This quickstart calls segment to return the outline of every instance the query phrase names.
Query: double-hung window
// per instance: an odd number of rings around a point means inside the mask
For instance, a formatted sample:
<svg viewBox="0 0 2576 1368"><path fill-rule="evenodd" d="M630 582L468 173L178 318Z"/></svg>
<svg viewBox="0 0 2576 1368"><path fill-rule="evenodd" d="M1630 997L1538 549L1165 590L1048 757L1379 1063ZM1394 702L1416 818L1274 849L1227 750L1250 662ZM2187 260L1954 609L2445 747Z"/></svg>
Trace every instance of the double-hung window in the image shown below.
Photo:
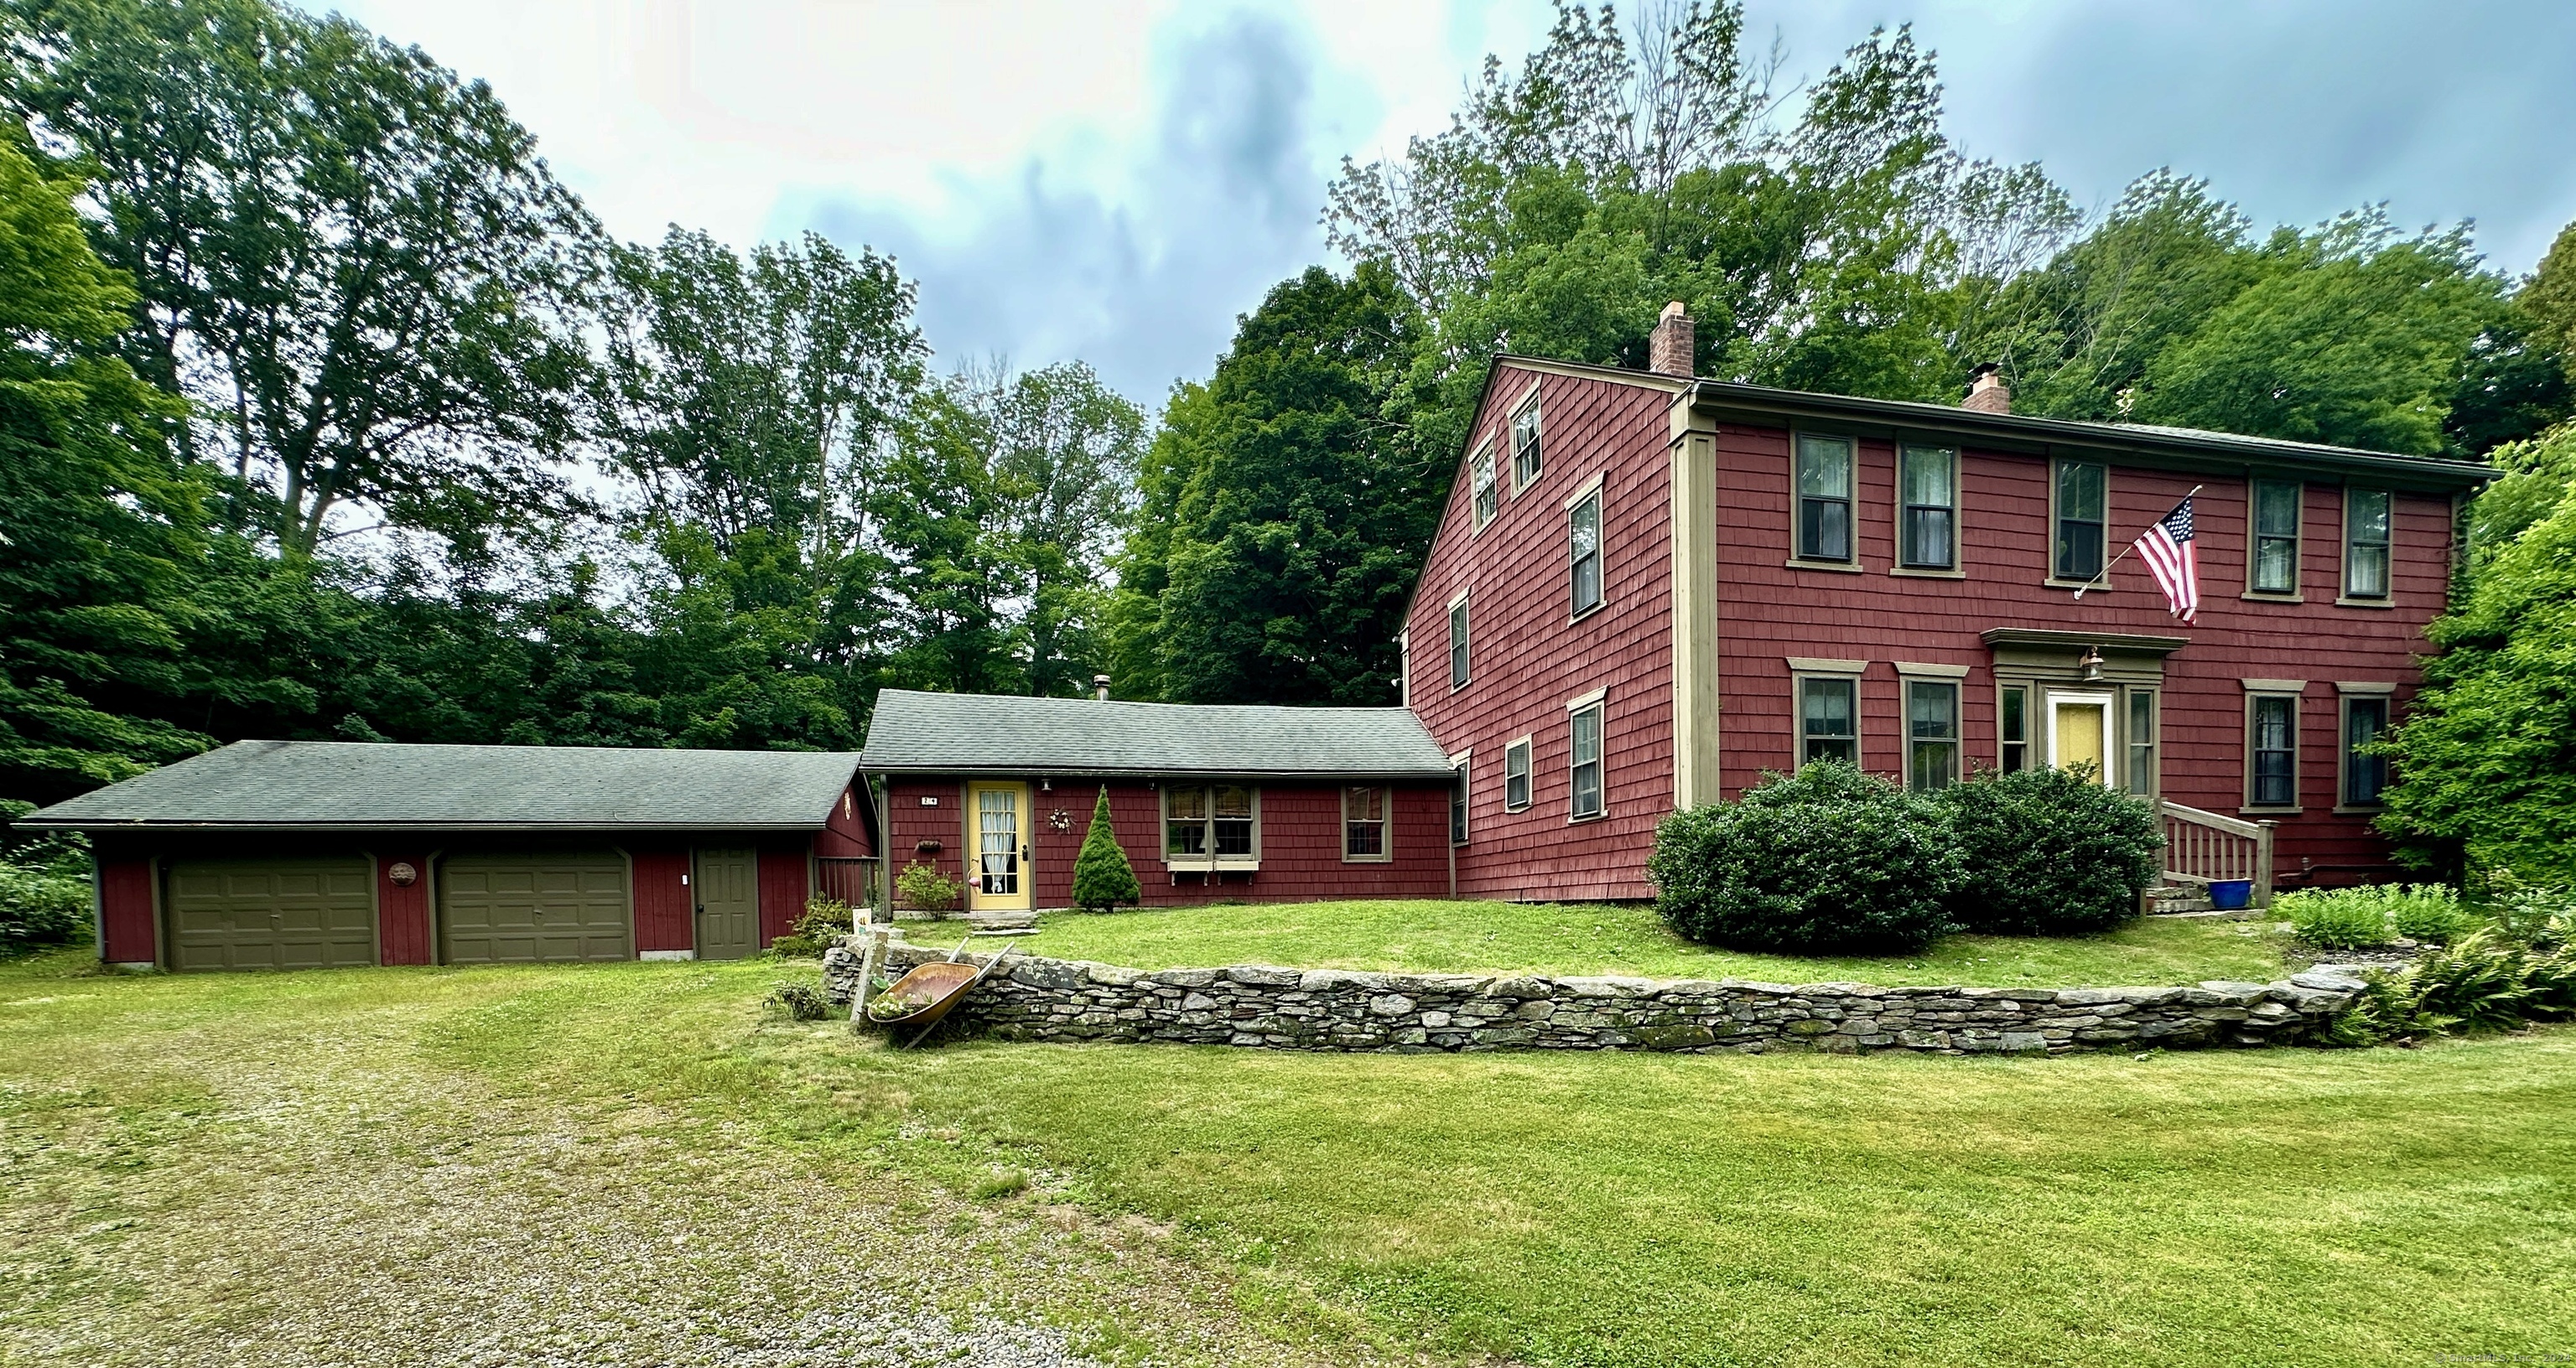
<svg viewBox="0 0 2576 1368"><path fill-rule="evenodd" d="M2002 773L2019 772L2029 767L2029 740L2028 687L2024 685L2006 685L1998 691L1998 765Z"/></svg>
<svg viewBox="0 0 2576 1368"><path fill-rule="evenodd" d="M1914 792L1927 793L1948 787L1960 777L1959 684L1949 680L1908 679L1906 685L1908 755L1906 765L1907 787Z"/></svg>
<svg viewBox="0 0 2576 1368"><path fill-rule="evenodd" d="M1796 558L1803 560L1846 563L1853 561L1853 443L1848 439L1801 434L1796 441Z"/></svg>
<svg viewBox="0 0 2576 1368"><path fill-rule="evenodd" d="M1957 453L1951 449L1907 446L1900 449L1901 515L1899 565L1911 569L1950 570L1956 568Z"/></svg>
<svg viewBox="0 0 2576 1368"><path fill-rule="evenodd" d="M2257 480L2251 486L2251 532L2249 592L2268 595L2295 595L2299 588L2300 524L2302 485L2293 481Z"/></svg>
<svg viewBox="0 0 2576 1368"><path fill-rule="evenodd" d="M2150 689L2134 688L2127 691L2126 748L2128 789L2134 796L2153 799L2156 795L2157 777L2156 751L2157 713L2155 693Z"/></svg>
<svg viewBox="0 0 2576 1368"><path fill-rule="evenodd" d="M1569 506L1570 616L1582 617L1603 603L1601 530L1602 508L1602 490L1598 483Z"/></svg>
<svg viewBox="0 0 2576 1368"><path fill-rule="evenodd" d="M2247 741L2248 767L2248 806L2258 808L2292 808L2298 805L2298 725L2299 699L2295 694L2249 694Z"/></svg>
<svg viewBox="0 0 2576 1368"><path fill-rule="evenodd" d="M2053 481L2053 536L2052 577L2062 581L2089 582L2098 579L2104 569L2107 522L2107 468L2099 463L2062 461L2056 464Z"/></svg>
<svg viewBox="0 0 2576 1368"><path fill-rule="evenodd" d="M1856 766L1858 762L1857 707L1857 676L1829 677L1803 677L1799 682L1801 747L1799 758L1801 764L1821 760L1836 760Z"/></svg>
<svg viewBox="0 0 2576 1368"><path fill-rule="evenodd" d="M1252 864L1258 858L1256 793L1251 787L1228 784L1172 784L1163 788L1167 861L1175 865L1223 866Z"/></svg>
<svg viewBox="0 0 2576 1368"><path fill-rule="evenodd" d="M1489 441L1484 447L1480 448L1471 463L1471 482L1473 529L1479 531L1493 520L1498 512L1500 493L1497 483L1493 444Z"/></svg>
<svg viewBox="0 0 2576 1368"><path fill-rule="evenodd" d="M2384 490L2348 489L2346 496L2344 576L2344 599L2379 602L2390 597L2390 494Z"/></svg>
<svg viewBox="0 0 2576 1368"><path fill-rule="evenodd" d="M1512 416L1511 429L1515 493L1535 481L1542 472L1540 407L1534 396Z"/></svg>
<svg viewBox="0 0 2576 1368"><path fill-rule="evenodd" d="M1450 604L1448 646L1450 687L1453 691L1465 687L1470 679L1470 638L1469 599L1463 595Z"/></svg>
<svg viewBox="0 0 2576 1368"><path fill-rule="evenodd" d="M1569 756L1570 818L1577 820L1599 817L1606 811L1603 735L1604 699L1597 692L1569 708Z"/></svg>
<svg viewBox="0 0 2576 1368"><path fill-rule="evenodd" d="M1351 786L1343 789L1344 861L1349 862L1385 861L1391 859L1388 831L1389 789L1370 786Z"/></svg>
<svg viewBox="0 0 2576 1368"><path fill-rule="evenodd" d="M2363 693L2347 691L2342 698L2342 747L2340 769L2340 803L2347 807L2375 807L2382 804L2389 777L2388 759L2369 750L2389 728L2391 699L2387 693Z"/></svg>
<svg viewBox="0 0 2576 1368"><path fill-rule="evenodd" d="M1532 737L1524 736L1507 744L1504 753L1504 808L1509 811L1521 811L1531 806Z"/></svg>
<svg viewBox="0 0 2576 1368"><path fill-rule="evenodd" d="M1450 799L1450 838L1453 845L1467 844L1469 837L1470 776L1472 761L1472 751L1451 758L1452 784Z"/></svg>

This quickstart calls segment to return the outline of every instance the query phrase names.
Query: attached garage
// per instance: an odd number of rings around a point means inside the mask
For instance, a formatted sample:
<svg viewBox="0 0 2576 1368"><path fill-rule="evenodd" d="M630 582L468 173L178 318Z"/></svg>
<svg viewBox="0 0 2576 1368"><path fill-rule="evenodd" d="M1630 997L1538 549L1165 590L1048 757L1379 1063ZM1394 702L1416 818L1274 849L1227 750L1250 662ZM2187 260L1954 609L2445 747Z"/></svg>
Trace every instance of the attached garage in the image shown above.
<svg viewBox="0 0 2576 1368"><path fill-rule="evenodd" d="M633 918L626 858L616 851L484 854L449 857L439 877L442 963L459 964L599 961L631 959Z"/></svg>
<svg viewBox="0 0 2576 1368"><path fill-rule="evenodd" d="M365 857L354 858L174 861L169 868L168 889L172 968L182 970L317 968L372 965L378 962L372 864Z"/></svg>

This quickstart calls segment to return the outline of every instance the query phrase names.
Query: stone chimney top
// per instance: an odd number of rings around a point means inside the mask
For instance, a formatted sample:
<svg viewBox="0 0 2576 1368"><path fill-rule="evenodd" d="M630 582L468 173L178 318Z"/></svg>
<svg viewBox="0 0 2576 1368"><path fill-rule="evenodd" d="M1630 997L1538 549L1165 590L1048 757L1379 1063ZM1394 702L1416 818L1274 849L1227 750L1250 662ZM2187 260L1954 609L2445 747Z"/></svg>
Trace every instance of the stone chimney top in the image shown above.
<svg viewBox="0 0 2576 1368"><path fill-rule="evenodd" d="M2011 410L2011 393L2000 377L2000 366L1995 363L1986 363L1978 366L1971 374L1969 391L1959 406L1964 408L1999 414L2009 414Z"/></svg>
<svg viewBox="0 0 2576 1368"><path fill-rule="evenodd" d="M1661 374L1685 377L1694 376L1695 327L1682 302L1673 300L1663 307L1650 339L1648 370Z"/></svg>
<svg viewBox="0 0 2576 1368"><path fill-rule="evenodd" d="M1106 674L1095 674L1092 681L1095 701L1108 701L1110 697L1110 689L1111 677Z"/></svg>

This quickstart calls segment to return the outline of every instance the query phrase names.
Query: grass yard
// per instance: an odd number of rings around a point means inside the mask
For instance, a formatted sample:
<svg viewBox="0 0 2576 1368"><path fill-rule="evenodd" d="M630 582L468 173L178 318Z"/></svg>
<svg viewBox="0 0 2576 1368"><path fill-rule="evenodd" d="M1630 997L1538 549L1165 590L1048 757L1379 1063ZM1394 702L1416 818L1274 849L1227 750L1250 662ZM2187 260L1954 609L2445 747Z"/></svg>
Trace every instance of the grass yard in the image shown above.
<svg viewBox="0 0 2576 1368"><path fill-rule="evenodd" d="M2279 1051L2026 1060L1795 1056L1306 1056L1214 1049L970 1045L905 1054L764 1011L760 995L803 966L658 964L127 979L75 974L61 957L0 968L0 1361L100 1363L903 1363L899 1345L949 1315L996 1343L1084 1349L1103 1361L1629 1364L2400 1364L2458 1355L2559 1355L2576 1345L2576 1029L2372 1052Z"/></svg>
<svg viewBox="0 0 2576 1368"><path fill-rule="evenodd" d="M1671 933L1649 907L1637 905L1540 905L1482 901L1394 900L1221 906L1048 916L1022 948L1038 954L1146 968L1199 967L1254 963L1367 971L1539 973L1802 982L1859 981L1883 985L2165 985L2215 979L2273 980L2283 974L2287 940L2267 923L2165 918L2140 919L2108 934L2060 938L1959 935L1944 939L1919 956L1892 958L1814 958L1734 953L1696 945ZM908 933L922 943L939 943L944 927L915 925Z"/></svg>

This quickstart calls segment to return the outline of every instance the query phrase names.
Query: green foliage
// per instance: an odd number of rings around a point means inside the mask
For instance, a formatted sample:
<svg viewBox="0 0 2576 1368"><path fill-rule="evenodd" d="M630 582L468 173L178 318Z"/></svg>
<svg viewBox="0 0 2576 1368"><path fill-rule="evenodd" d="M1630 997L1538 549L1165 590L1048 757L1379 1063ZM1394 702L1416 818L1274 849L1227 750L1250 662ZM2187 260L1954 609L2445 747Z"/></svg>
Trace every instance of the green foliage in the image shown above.
<svg viewBox="0 0 2576 1368"><path fill-rule="evenodd" d="M853 933L853 914L849 904L833 898L817 896L812 898L791 925L789 933L773 939L768 949L769 955L779 958L819 958L835 938L845 937Z"/></svg>
<svg viewBox="0 0 2576 1368"><path fill-rule="evenodd" d="M2505 505L2484 516L2505 530L2545 503L2548 509L2506 542L2479 551L2464 599L2427 629L2441 653L2423 662L2425 687L2386 746L2397 776L2378 825L2397 840L2399 854L2418 866L2447 872L2464 868L2479 877L2505 870L2532 884L2576 885L2576 492L2564 484L2572 437L2564 428L2545 442L2508 454L2517 474L2500 493Z"/></svg>
<svg viewBox="0 0 2576 1368"><path fill-rule="evenodd" d="M799 1021L820 1021L832 1019L836 1014L832 1005L816 987L801 983L781 984L773 990L769 1000L784 1009L791 1019Z"/></svg>
<svg viewBox="0 0 2576 1368"><path fill-rule="evenodd" d="M2290 922L2300 940L2312 946L2333 950L2371 949L2387 945L2397 935L2391 922L2388 895L2375 886L2330 890L2298 890L2277 897L2272 912Z"/></svg>
<svg viewBox="0 0 2576 1368"><path fill-rule="evenodd" d="M2529 322L2533 342L2566 358L2576 358L2576 222L2571 222L2560 231L2532 276L2517 294L2515 304Z"/></svg>
<svg viewBox="0 0 2576 1368"><path fill-rule="evenodd" d="M894 886L899 903L912 910L941 913L955 909L964 891L962 883L945 875L934 865L925 861L916 861L905 866L897 875Z"/></svg>
<svg viewBox="0 0 2576 1368"><path fill-rule="evenodd" d="M1888 782L1830 762L1814 762L1788 778L1775 778L1749 791L1743 801L1674 813L1661 824L1647 870L1658 890L1657 911L1677 932L1692 939L1737 949L1809 953L1911 953L1953 929L1944 907L1960 877L1960 863L1939 807Z"/></svg>
<svg viewBox="0 0 2576 1368"><path fill-rule="evenodd" d="M1132 866L1115 834L1107 788L1101 787L1089 827L1073 868L1072 901L1078 909L1096 912L1111 912L1122 904L1134 904L1141 899L1141 887Z"/></svg>
<svg viewBox="0 0 2576 1368"><path fill-rule="evenodd" d="M0 957L81 939L91 927L92 892L89 858L77 838L44 837L9 847L5 823L33 809L29 802L0 799Z"/></svg>
<svg viewBox="0 0 2576 1368"><path fill-rule="evenodd" d="M2163 841L2160 822L2152 805L2107 787L2088 774L2052 767L2001 775L1984 772L1939 793L1961 861L1961 877L1950 902L1952 917L1968 930L2004 934L2068 934L2106 930L2138 915L2141 895L2158 875Z"/></svg>
<svg viewBox="0 0 2576 1368"><path fill-rule="evenodd" d="M2457 1022L2426 1010L2409 975L2373 970L2362 975L2364 985L2348 1008L2328 1023L2319 1043L2340 1047L2357 1048L2412 1040L2446 1031Z"/></svg>

